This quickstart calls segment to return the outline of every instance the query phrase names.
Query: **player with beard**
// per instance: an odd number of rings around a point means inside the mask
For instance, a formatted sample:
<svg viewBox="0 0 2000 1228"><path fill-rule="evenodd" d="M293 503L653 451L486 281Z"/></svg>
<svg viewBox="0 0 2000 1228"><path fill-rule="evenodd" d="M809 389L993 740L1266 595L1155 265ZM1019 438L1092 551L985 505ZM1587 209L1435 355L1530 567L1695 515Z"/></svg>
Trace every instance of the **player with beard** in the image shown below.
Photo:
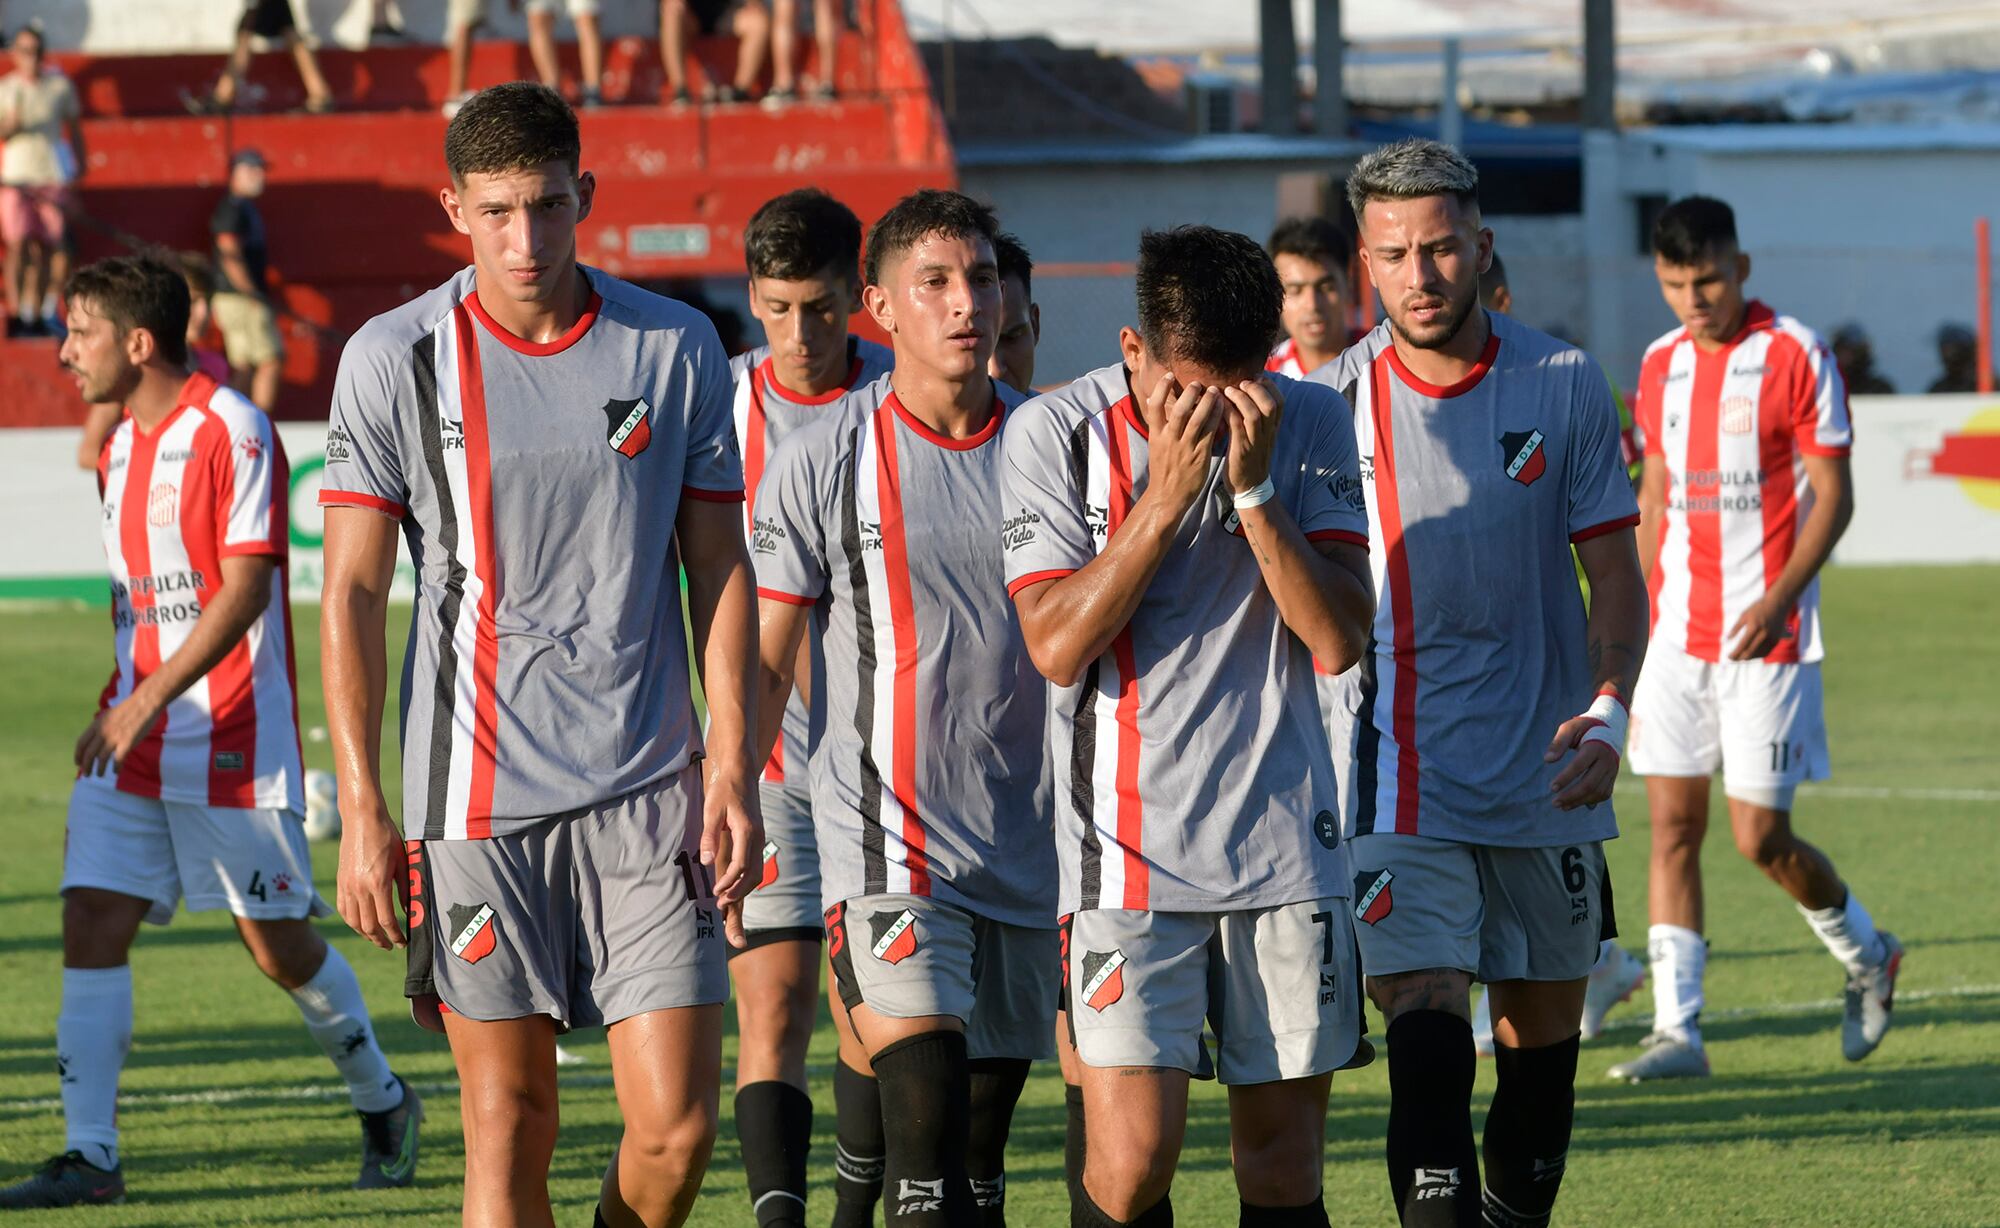
<svg viewBox="0 0 2000 1228"><path fill-rule="evenodd" d="M1050 1052L1057 990L1056 882L1044 748L1046 692L1023 645L1002 576L1001 421L1020 396L987 374L1002 303L991 211L958 193L924 189L901 200L870 231L863 303L895 348L895 369L780 445L759 488L753 550L762 612L762 740L771 742L809 620L823 640L827 667L814 707L824 720L810 769L831 960L839 991L877 1077L886 1145L883 1201L891 1225L1004 1225L1004 1150L1013 1111L1032 1061Z"/></svg>
<svg viewBox="0 0 2000 1228"><path fill-rule="evenodd" d="M1434 141L1409 139L1374 151L1358 163L1346 187L1361 229L1363 260L1388 319L1316 376L1354 401L1378 603L1371 649L1351 676L1354 908L1369 993L1387 1020L1391 1093L1386 1161L1403 1225L1546 1225L1566 1163L1585 981L1603 938L1615 933L1601 842L1617 834L1610 806L1630 694L1643 656L1647 606L1632 533L1638 511L1620 461L1617 418L1604 374L1580 351L1478 306L1479 277L1493 246L1477 207L1477 172L1460 153ZM1468 991L1476 978L1494 995L1497 1087L1485 1127L1483 1198L1469 1115L1475 1068ZM1591 586L1587 614L1572 567L1572 543Z"/></svg>
<svg viewBox="0 0 2000 1228"><path fill-rule="evenodd" d="M816 1021L822 933L819 861L813 826L808 770L811 735L807 696L824 674L819 638L812 636L796 671L801 684L784 703L783 731L763 769L758 791L765 832L763 876L744 904L745 947L730 956L739 1032L734 1116L751 1198L761 1228L790 1228L803 1223L813 1106L807 1092L806 1052ZM735 389L733 418L746 476L746 530L756 517L755 492L771 456L787 436L833 411L845 395L885 374L894 361L887 348L849 333L849 318L860 307L861 224L851 210L824 191L807 187L770 199L753 214L743 234L751 312L764 328L767 343L731 360ZM880 1190L880 1101L875 1082L835 994L831 998L844 1042L834 1085L840 1123L837 1194L843 1207L858 1202L869 1215Z"/></svg>

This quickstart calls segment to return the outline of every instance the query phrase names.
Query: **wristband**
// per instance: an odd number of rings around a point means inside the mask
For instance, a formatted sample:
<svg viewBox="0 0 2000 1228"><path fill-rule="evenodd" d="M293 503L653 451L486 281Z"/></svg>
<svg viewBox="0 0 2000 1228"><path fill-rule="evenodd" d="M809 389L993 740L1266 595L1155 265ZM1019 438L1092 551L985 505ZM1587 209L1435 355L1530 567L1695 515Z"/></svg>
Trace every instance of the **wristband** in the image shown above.
<svg viewBox="0 0 2000 1228"><path fill-rule="evenodd" d="M1621 752L1626 739L1629 717L1626 707L1614 694L1600 693L1587 711L1581 716L1593 722L1578 742L1579 750L1584 743L1595 741L1604 743L1615 752Z"/></svg>
<svg viewBox="0 0 2000 1228"><path fill-rule="evenodd" d="M1233 507L1239 511L1259 506L1275 498L1276 493L1274 483L1268 476L1262 483L1248 490L1234 493L1232 497Z"/></svg>

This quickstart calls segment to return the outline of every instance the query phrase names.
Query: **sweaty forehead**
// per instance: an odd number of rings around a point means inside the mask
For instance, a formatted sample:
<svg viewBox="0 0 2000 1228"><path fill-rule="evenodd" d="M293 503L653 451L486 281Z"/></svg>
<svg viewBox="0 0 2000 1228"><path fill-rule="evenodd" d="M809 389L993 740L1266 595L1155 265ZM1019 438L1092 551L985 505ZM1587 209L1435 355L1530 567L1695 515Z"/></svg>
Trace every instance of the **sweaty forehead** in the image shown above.
<svg viewBox="0 0 2000 1228"><path fill-rule="evenodd" d="M1442 194L1413 198L1372 198L1365 203L1361 220L1363 228L1371 238L1425 242L1477 229L1480 220L1477 208L1463 205L1456 196Z"/></svg>
<svg viewBox="0 0 2000 1228"><path fill-rule="evenodd" d="M564 163L550 162L535 166L495 172L468 172L460 189L461 198L472 204L517 204L575 193L575 177Z"/></svg>

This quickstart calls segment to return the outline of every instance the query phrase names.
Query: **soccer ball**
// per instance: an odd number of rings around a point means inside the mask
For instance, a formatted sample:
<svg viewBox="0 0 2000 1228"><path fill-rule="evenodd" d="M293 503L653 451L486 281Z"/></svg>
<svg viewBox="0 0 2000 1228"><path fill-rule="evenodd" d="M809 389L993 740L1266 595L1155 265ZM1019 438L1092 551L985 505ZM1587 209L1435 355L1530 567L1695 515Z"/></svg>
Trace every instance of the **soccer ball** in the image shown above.
<svg viewBox="0 0 2000 1228"><path fill-rule="evenodd" d="M315 769L306 771L304 783L306 807L303 825L306 836L313 841L338 840L341 830L341 821L337 806L336 779L331 773Z"/></svg>

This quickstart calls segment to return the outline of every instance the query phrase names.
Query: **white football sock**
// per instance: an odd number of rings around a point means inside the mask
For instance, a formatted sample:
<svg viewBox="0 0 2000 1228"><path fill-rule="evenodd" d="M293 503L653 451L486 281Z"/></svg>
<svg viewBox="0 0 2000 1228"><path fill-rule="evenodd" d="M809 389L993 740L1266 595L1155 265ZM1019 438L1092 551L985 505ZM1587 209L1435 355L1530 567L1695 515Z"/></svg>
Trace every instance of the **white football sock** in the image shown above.
<svg viewBox="0 0 2000 1228"><path fill-rule="evenodd" d="M1698 1016L1704 1004L1703 979L1707 946L1700 933L1680 926L1656 924L1649 927L1649 948L1655 1004L1654 1032L1671 1035L1689 1043L1699 1044Z"/></svg>
<svg viewBox="0 0 2000 1228"><path fill-rule="evenodd" d="M365 1112L379 1112L394 1108L402 1101L402 1090L376 1040L358 982L350 964L330 945L321 968L308 983L291 993L310 1032L346 1081L355 1108Z"/></svg>
<svg viewBox="0 0 2000 1228"><path fill-rule="evenodd" d="M66 1149L81 1151L87 1161L105 1170L118 1165L117 1090L122 1066L130 1048L133 1025L133 992L130 965L101 969L64 968L57 1031L58 1064L66 1127Z"/></svg>
<svg viewBox="0 0 2000 1228"><path fill-rule="evenodd" d="M1798 906L1800 912L1831 954L1852 974L1858 974L1881 963L1886 952L1869 913L1849 888L1841 905L1819 910Z"/></svg>

